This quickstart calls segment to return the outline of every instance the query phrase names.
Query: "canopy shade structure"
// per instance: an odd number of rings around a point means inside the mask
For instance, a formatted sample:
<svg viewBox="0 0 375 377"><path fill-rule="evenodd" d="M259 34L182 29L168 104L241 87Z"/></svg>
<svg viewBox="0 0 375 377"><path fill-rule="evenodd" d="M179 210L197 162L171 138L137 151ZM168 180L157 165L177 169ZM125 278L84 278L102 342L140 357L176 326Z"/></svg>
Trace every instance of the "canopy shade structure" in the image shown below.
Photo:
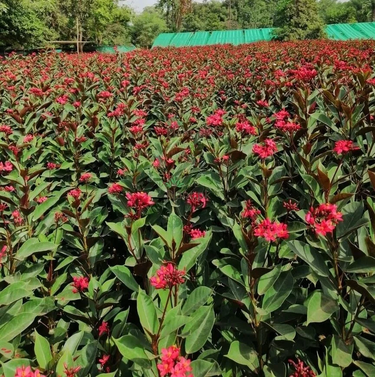
<svg viewBox="0 0 375 377"><path fill-rule="evenodd" d="M271 41L273 37L273 28L265 28L261 29L248 29L238 30L216 31L203 31L175 33L162 33L156 38L152 47L174 47L197 46L202 46L220 44L229 44L236 45L252 43L262 41ZM336 40L371 39L375 39L375 22L370 22L366 23L340 24L327 25L325 29L327 35L329 39Z"/></svg>

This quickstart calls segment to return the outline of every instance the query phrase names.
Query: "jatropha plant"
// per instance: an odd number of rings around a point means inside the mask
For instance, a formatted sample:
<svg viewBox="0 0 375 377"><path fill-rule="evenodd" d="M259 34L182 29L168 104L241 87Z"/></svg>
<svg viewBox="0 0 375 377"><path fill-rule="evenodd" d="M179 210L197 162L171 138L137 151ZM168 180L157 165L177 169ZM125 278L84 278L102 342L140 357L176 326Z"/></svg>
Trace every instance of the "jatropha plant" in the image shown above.
<svg viewBox="0 0 375 377"><path fill-rule="evenodd" d="M140 50L118 55L94 54L71 55L50 53L26 56L11 54L0 60L0 375L7 377L85 377L89 376L158 377L290 377L375 376L375 203L375 140L374 125L375 103L374 41L309 41L305 42Z"/></svg>

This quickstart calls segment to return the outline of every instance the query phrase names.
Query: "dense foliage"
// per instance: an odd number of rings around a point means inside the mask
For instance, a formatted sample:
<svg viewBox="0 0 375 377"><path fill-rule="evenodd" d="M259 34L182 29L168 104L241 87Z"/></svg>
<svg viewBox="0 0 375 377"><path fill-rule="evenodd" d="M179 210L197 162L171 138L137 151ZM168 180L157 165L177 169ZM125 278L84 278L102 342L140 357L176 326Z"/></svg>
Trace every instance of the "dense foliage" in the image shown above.
<svg viewBox="0 0 375 377"><path fill-rule="evenodd" d="M0 49L35 48L61 46L50 41L73 40L93 41L97 44L122 45L132 42L138 47L150 47L155 39L161 32L172 31L222 30L233 29L271 27L284 28L285 39L290 39L320 35L321 24L374 21L375 17L375 0L352 0L345 2L334 0L211 0L197 2L190 0L155 0L156 7L147 7L141 14L137 14L132 10L130 1L110 0L1 0L0 5ZM292 30L288 30L291 20L294 26ZM308 9L307 18L303 15L307 12L299 9ZM314 8L318 7L318 12Z"/></svg>
<svg viewBox="0 0 375 377"><path fill-rule="evenodd" d="M118 56L91 54L75 55L53 54L23 57L12 55L1 61L0 190L0 371L5 376L98 376L188 376L192 368L193 376L327 376L374 376L375 297L374 293L375 243L375 156L374 111L375 105L374 42L317 42L277 43L197 48L141 50Z"/></svg>

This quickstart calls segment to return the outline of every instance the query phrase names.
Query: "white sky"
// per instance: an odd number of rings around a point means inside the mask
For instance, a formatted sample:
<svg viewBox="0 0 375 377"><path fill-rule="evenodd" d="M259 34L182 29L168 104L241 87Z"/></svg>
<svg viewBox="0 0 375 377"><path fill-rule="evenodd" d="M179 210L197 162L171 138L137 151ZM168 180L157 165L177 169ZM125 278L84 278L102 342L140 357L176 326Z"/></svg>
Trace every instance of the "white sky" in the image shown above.
<svg viewBox="0 0 375 377"><path fill-rule="evenodd" d="M157 1L158 0L120 0L124 3L129 5L138 12L140 12L147 6L155 5ZM195 0L195 2L200 2L203 0Z"/></svg>

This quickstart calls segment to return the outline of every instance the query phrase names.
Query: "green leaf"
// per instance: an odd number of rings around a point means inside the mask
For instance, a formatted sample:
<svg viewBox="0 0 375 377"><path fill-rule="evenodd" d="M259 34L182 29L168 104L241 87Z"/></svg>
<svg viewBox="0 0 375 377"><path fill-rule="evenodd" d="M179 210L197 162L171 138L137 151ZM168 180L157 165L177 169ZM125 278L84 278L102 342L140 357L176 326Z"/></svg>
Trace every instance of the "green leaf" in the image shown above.
<svg viewBox="0 0 375 377"><path fill-rule="evenodd" d="M32 220L34 221L38 220L51 208L59 201L62 195L72 189L70 188L72 187L68 187L63 189L58 192L54 192L54 196L50 198L49 198L44 202L38 205L37 206L34 211L32 215Z"/></svg>
<svg viewBox="0 0 375 377"><path fill-rule="evenodd" d="M47 339L42 336L36 332L35 333L35 342L34 349L37 360L39 367L43 369L47 369L48 365L52 360L52 355L50 345Z"/></svg>
<svg viewBox="0 0 375 377"><path fill-rule="evenodd" d="M22 261L31 255L41 252L54 250L59 246L51 242L41 242L36 238L31 238L26 241L25 241L16 254L15 258L20 261Z"/></svg>
<svg viewBox="0 0 375 377"><path fill-rule="evenodd" d="M212 261L213 265L219 268L222 273L243 286L244 286L244 282L239 271L226 261L226 258L222 259L216 259Z"/></svg>
<svg viewBox="0 0 375 377"><path fill-rule="evenodd" d="M257 369L259 365L258 357L256 351L252 348L245 344L238 341L231 342L230 348L227 355L224 356L228 358L241 365L244 365L248 367L253 371Z"/></svg>
<svg viewBox="0 0 375 377"><path fill-rule="evenodd" d="M294 284L294 280L291 272L284 272L280 274L280 275L273 286L269 288L265 294L262 305L262 309L269 313L270 313L280 308L292 291Z"/></svg>
<svg viewBox="0 0 375 377"><path fill-rule="evenodd" d="M165 230L159 226L157 225L153 225L152 227L155 232L156 232L166 245L167 246L170 248L172 248L172 234L170 234Z"/></svg>
<svg viewBox="0 0 375 377"><path fill-rule="evenodd" d="M0 306L7 305L9 305L16 301L25 297L29 297L33 293L28 290L11 285L7 286L4 290L0 292Z"/></svg>
<svg viewBox="0 0 375 377"><path fill-rule="evenodd" d="M148 358L146 354L144 349L144 345L142 344L138 338L132 335L126 335L118 339L114 339L116 345L119 351L123 357L134 362L138 364L144 368L151 368L151 362Z"/></svg>
<svg viewBox="0 0 375 377"><path fill-rule="evenodd" d="M318 323L323 322L330 318L334 312L338 310L338 303L334 300L329 297L325 296L319 291L315 291L312 295L308 301L307 312L307 325L311 323Z"/></svg>
<svg viewBox="0 0 375 377"><path fill-rule="evenodd" d="M172 317L169 321L165 320L161 332L161 338L163 338L171 333L176 331L180 328L185 325L193 319L189 317L181 315L177 315Z"/></svg>
<svg viewBox="0 0 375 377"><path fill-rule="evenodd" d="M14 359L2 364L3 371L4 373L4 377L13 377L15 376L15 372L17 368L20 368L24 366L26 367L31 365L31 364L30 360L26 359Z"/></svg>
<svg viewBox="0 0 375 377"><path fill-rule="evenodd" d="M205 286L202 286L195 289L188 295L187 299L182 308L182 313L185 315L189 315L202 306L207 302L210 297L212 293L211 289Z"/></svg>
<svg viewBox="0 0 375 377"><path fill-rule="evenodd" d="M178 269L183 270L187 272L194 266L197 261L199 257L206 249L211 241L212 233L211 231L208 231L204 237L197 240L199 242L196 246L189 250L184 252L178 266Z"/></svg>
<svg viewBox="0 0 375 377"><path fill-rule="evenodd" d="M326 277L330 276L329 270L323 258L319 252L315 249L311 249L309 245L300 241L292 240L294 241L288 241L287 244L294 253L308 264L312 269L316 273L321 276Z"/></svg>
<svg viewBox="0 0 375 377"><path fill-rule="evenodd" d="M268 290L270 288L275 285L274 284L276 280L277 280L281 273L281 266L276 265L271 271L260 277L258 284L258 288L257 290L259 295L261 295L265 294Z"/></svg>
<svg viewBox="0 0 375 377"><path fill-rule="evenodd" d="M0 354L4 356L7 359L12 359L13 357L14 352L14 348L12 344L4 341L0 341Z"/></svg>
<svg viewBox="0 0 375 377"><path fill-rule="evenodd" d="M374 377L375 375L375 366L372 364L367 363L362 361L354 361L354 364L358 366L367 376L368 377Z"/></svg>
<svg viewBox="0 0 375 377"><path fill-rule="evenodd" d="M354 342L356 346L356 347L362 356L375 360L375 343L363 337L359 336L354 336Z"/></svg>
<svg viewBox="0 0 375 377"><path fill-rule="evenodd" d="M129 269L125 266L124 266L116 265L118 266L110 267L110 269L121 282L130 289L135 292L139 290L139 286Z"/></svg>
<svg viewBox="0 0 375 377"><path fill-rule="evenodd" d="M375 258L369 256L365 256L358 259L351 264L346 268L346 272L355 273L373 273L375 269Z"/></svg>
<svg viewBox="0 0 375 377"><path fill-rule="evenodd" d="M192 375L195 377L203 377L210 376L213 374L209 374L210 370L214 368L214 363L204 360L199 359L192 362L191 363L192 371Z"/></svg>
<svg viewBox="0 0 375 377"><path fill-rule="evenodd" d="M168 221L167 229L168 235L168 236L173 238L174 243L174 250L178 250L181 244L183 237L183 223L181 219L174 213L173 213L169 216Z"/></svg>
<svg viewBox="0 0 375 377"><path fill-rule="evenodd" d="M186 337L185 346L185 350L187 354L191 354L196 352L200 350L204 346L208 339L211 334L212 329L215 322L215 315L213 307L207 307L206 314L202 317L198 327L191 333Z"/></svg>
<svg viewBox="0 0 375 377"><path fill-rule="evenodd" d="M118 234L124 241L127 240L128 235L127 234L125 229L122 223L120 222L115 223L111 222L106 222L107 226L114 232Z"/></svg>
<svg viewBox="0 0 375 377"><path fill-rule="evenodd" d="M341 338L336 335L334 335L332 339L332 362L337 365L343 368L347 367L352 363L352 359L353 345L346 345Z"/></svg>
<svg viewBox="0 0 375 377"><path fill-rule="evenodd" d="M14 317L1 328L1 341L12 341L15 337L19 335L32 324L35 318L35 315L28 313L23 313Z"/></svg>
<svg viewBox="0 0 375 377"><path fill-rule="evenodd" d="M152 300L144 291L140 290L138 294L137 301L137 310L142 327L150 334L155 335L158 330L158 321L157 316L156 309Z"/></svg>

